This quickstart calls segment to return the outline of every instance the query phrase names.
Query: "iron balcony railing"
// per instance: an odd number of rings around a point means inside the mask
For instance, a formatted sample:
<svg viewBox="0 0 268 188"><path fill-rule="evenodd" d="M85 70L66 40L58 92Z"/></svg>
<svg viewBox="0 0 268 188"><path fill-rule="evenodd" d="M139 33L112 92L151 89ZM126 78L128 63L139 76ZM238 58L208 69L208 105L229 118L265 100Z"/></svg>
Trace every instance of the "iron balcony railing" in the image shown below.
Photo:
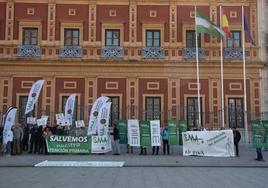
<svg viewBox="0 0 268 188"><path fill-rule="evenodd" d="M41 51L40 46L36 45L18 45L17 48L17 57L21 57L36 58L41 56Z"/></svg>
<svg viewBox="0 0 268 188"><path fill-rule="evenodd" d="M147 59L159 59L164 58L164 49L160 47L146 47L142 49L142 58Z"/></svg>
<svg viewBox="0 0 268 188"><path fill-rule="evenodd" d="M102 48L101 51L101 57L104 58L108 58L106 59L113 58L123 58L124 54L124 51L122 47L118 46L106 46Z"/></svg>
<svg viewBox="0 0 268 188"><path fill-rule="evenodd" d="M82 47L78 46L62 46L61 48L60 46L59 53L59 57L62 58L82 58Z"/></svg>
<svg viewBox="0 0 268 188"><path fill-rule="evenodd" d="M195 59L196 57L196 48L184 48L183 51L183 58L186 59ZM206 57L204 48L198 48L198 55L199 59L205 58Z"/></svg>
<svg viewBox="0 0 268 188"><path fill-rule="evenodd" d="M234 60L239 59L243 59L243 49L241 48L225 48L224 51L224 58L227 59Z"/></svg>

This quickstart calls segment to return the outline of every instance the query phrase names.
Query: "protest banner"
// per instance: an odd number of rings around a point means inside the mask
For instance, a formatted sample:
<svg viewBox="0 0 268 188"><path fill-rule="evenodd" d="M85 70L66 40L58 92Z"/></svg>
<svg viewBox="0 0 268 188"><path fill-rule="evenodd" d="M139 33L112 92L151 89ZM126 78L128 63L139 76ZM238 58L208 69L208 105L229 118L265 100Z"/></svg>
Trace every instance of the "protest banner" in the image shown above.
<svg viewBox="0 0 268 188"><path fill-rule="evenodd" d="M130 119L129 121L128 119L128 144L131 146L138 146L139 148L140 144L140 135L139 124L139 120Z"/></svg>
<svg viewBox="0 0 268 188"><path fill-rule="evenodd" d="M151 140L151 146L161 146L161 142L160 129L160 120L151 120L150 123Z"/></svg>
<svg viewBox="0 0 268 188"><path fill-rule="evenodd" d="M92 136L92 142L91 153L106 153L110 151L112 151L111 140L110 136L108 135L105 135L101 136Z"/></svg>
<svg viewBox="0 0 268 188"><path fill-rule="evenodd" d="M150 121L141 121L139 122L140 126L140 145L144 147L148 147L151 146L151 142L150 127Z"/></svg>
<svg viewBox="0 0 268 188"><path fill-rule="evenodd" d="M42 126L43 128L46 127L48 119L48 116L42 116L41 118L36 120L38 126Z"/></svg>
<svg viewBox="0 0 268 188"><path fill-rule="evenodd" d="M85 136L78 136L80 137L72 136L68 136L54 135L50 135L52 136L47 136L45 137L48 151L50 153L89 153L91 149L91 137Z"/></svg>
<svg viewBox="0 0 268 188"><path fill-rule="evenodd" d="M177 126L177 120L171 119L173 120L169 120L168 123L169 139L169 145L178 145L179 143L179 132Z"/></svg>
<svg viewBox="0 0 268 188"><path fill-rule="evenodd" d="M252 135L253 137L252 142L252 146L255 148L259 148L263 147L263 143L264 137L263 130L262 130L263 128L260 120L252 120L251 119L250 124L252 128Z"/></svg>
<svg viewBox="0 0 268 188"><path fill-rule="evenodd" d="M12 126L15 125L16 114L17 112L17 108L13 107L9 107L6 113L5 114L3 122L4 129L3 130L3 143L6 144L7 144L8 141L12 141L13 138L12 138L10 133L11 131Z"/></svg>
<svg viewBox="0 0 268 188"><path fill-rule="evenodd" d="M127 120L118 120L117 125L118 125L119 133L120 140L119 141L120 144L127 144Z"/></svg>
<svg viewBox="0 0 268 188"><path fill-rule="evenodd" d="M184 132L182 133L183 141L183 155L186 156L203 156L224 157L230 157L235 156L234 151L233 133L232 130L223 130L219 131L190 131Z"/></svg>
<svg viewBox="0 0 268 188"><path fill-rule="evenodd" d="M263 146L266 148L268 148L268 120L263 120L262 122L264 129L264 142Z"/></svg>
<svg viewBox="0 0 268 188"><path fill-rule="evenodd" d="M37 122L36 118L34 117L27 117L27 124L31 125L35 125Z"/></svg>
<svg viewBox="0 0 268 188"><path fill-rule="evenodd" d="M179 145L182 145L182 133L187 131L187 121L185 120L179 120Z"/></svg>

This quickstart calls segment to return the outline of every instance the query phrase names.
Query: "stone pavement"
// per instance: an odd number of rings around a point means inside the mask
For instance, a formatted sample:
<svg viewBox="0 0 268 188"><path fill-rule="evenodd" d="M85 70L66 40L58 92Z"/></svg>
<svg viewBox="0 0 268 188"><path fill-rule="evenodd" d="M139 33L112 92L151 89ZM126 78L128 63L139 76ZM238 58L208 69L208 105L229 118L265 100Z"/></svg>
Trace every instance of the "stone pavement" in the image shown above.
<svg viewBox="0 0 268 188"><path fill-rule="evenodd" d="M112 155L112 153L108 153L104 155L91 154L87 155L87 154L82 155L72 154L57 155L27 154L17 155L8 157L6 156L0 156L0 167L32 167L36 164L46 160L51 161L125 161L124 167L237 167L264 168L268 168L268 151L263 151L264 159L267 160L263 162L255 161L254 159L256 155L255 149L249 147L243 146L240 147L240 157L222 158L224 157L194 157L196 156L184 157L182 155L182 147L171 148L171 155L163 155L160 147L160 155L151 155L151 150L152 149L148 148L147 155L139 155L139 148L135 148L133 154L129 153L127 154L124 149L125 149L123 145L121 150L123 150L121 155Z"/></svg>

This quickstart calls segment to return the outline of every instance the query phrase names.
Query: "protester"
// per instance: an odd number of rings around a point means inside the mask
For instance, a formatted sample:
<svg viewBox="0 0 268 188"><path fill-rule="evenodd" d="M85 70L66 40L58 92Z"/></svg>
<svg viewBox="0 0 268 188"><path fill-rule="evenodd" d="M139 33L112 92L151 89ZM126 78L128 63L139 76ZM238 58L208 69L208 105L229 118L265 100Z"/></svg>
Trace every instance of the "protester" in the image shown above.
<svg viewBox="0 0 268 188"><path fill-rule="evenodd" d="M44 140L46 136L48 136L52 135L52 131L50 131L49 127L45 127L44 132L43 130L43 134ZM47 145L45 144L44 148L45 146L45 153L47 156L48 152Z"/></svg>
<svg viewBox="0 0 268 188"><path fill-rule="evenodd" d="M234 142L235 150L236 152L235 153L236 157L239 157L239 145L238 145L241 138L241 134L240 134L239 130L238 130L235 128L233 128L233 132Z"/></svg>
<svg viewBox="0 0 268 188"><path fill-rule="evenodd" d="M257 158L254 159L257 161L264 161L262 151L262 146L261 145L257 147L256 148ZM262 129L260 129L260 135L258 135L262 138L260 139L261 141L259 142L263 143L264 133Z"/></svg>
<svg viewBox="0 0 268 188"><path fill-rule="evenodd" d="M16 124L12 129L13 129L13 153L14 155L19 154L23 153L22 152L21 143L23 139L23 130L20 124Z"/></svg>
<svg viewBox="0 0 268 188"><path fill-rule="evenodd" d="M24 127L23 132L24 134L22 142L22 151L28 151L29 147L29 126L27 125L25 126Z"/></svg>
<svg viewBox="0 0 268 188"><path fill-rule="evenodd" d="M167 152L168 156L170 154L169 145L169 131L167 126L165 126L161 133L163 144L163 152L164 156L166 153L166 149L167 147Z"/></svg>
<svg viewBox="0 0 268 188"><path fill-rule="evenodd" d="M140 146L140 154L138 155L147 155L147 151L146 146Z"/></svg>
<svg viewBox="0 0 268 188"><path fill-rule="evenodd" d="M44 151L45 143L43 135L43 127L41 126L39 126L37 130L37 139L36 137L37 150L38 154L42 154Z"/></svg>
<svg viewBox="0 0 268 188"><path fill-rule="evenodd" d="M37 125L34 125L30 130L30 151L27 153L36 153L37 151L37 131L38 133Z"/></svg>
<svg viewBox="0 0 268 188"><path fill-rule="evenodd" d="M119 134L119 129L117 128L117 124L114 123L113 126L113 132L110 134L113 135L115 150L114 156L115 155L120 155L120 147L119 143L120 139Z"/></svg>

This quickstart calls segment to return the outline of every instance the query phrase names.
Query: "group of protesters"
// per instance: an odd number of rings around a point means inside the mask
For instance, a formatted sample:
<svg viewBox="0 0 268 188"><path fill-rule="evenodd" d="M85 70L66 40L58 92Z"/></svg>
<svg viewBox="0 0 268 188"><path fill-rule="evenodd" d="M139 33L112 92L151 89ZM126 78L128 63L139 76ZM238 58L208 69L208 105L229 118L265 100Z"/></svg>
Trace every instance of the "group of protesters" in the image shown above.
<svg viewBox="0 0 268 188"><path fill-rule="evenodd" d="M44 128L41 126L34 125L30 127L31 126L22 126L21 124L17 123L18 124L13 125L11 129L8 134L8 138L6 142L2 144L4 145L3 149L7 156L14 155L19 155L25 152L36 154L47 154L47 150L44 137L52 134L52 132L48 126Z"/></svg>

